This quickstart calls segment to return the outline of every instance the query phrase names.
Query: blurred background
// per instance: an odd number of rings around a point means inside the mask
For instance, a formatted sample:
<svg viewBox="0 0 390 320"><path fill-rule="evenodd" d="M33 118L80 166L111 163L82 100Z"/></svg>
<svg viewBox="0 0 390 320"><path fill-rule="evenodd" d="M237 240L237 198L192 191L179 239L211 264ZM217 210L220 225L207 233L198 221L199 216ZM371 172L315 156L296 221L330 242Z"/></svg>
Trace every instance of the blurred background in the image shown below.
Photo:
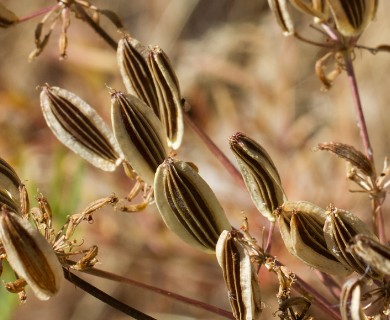
<svg viewBox="0 0 390 320"><path fill-rule="evenodd" d="M192 105L191 116L235 164L227 139L239 130L257 141L268 151L279 171L285 191L290 200L307 200L325 208L330 203L356 214L370 224L370 205L367 194L348 192L357 187L346 181L346 163L329 154L312 150L318 143L333 141L351 144L362 150L346 75L342 74L329 92L320 91L322 86L314 72L314 62L325 53L318 48L284 37L269 11L267 1L209 0L92 1L97 7L117 12L129 33L145 44L159 44L171 58L181 85L183 95ZM38 192L44 193L52 206L58 228L65 222L67 215L79 212L94 200L114 193L121 197L125 196L133 184L120 169L113 173L105 173L93 167L59 143L45 124L41 111L37 86L47 83L72 91L90 104L110 123L110 98L106 85L119 90L124 90L116 63L116 54L93 30L72 15L68 36L68 59L59 61L58 39L61 24L54 29L46 50L30 64L27 57L34 48L34 30L42 16L0 31L0 156L11 164L28 187L33 206ZM84 247L99 246L99 268L230 310L227 294L220 269L213 255L206 255L191 248L167 230L155 207L151 206L142 212L125 214L109 208L97 212L92 224L81 225L76 237L84 240ZM17 297L0 286L0 319L44 319L70 320L127 319L124 315L100 302L66 281L59 294L46 302L38 301L28 288L28 302L20 307ZM387 76L390 70L390 55L386 53L373 54L357 50L355 65L367 122L378 170L382 169L384 158L390 154L390 113L386 111L390 101ZM268 227L268 223L255 209L247 193L234 181L191 129L186 127L184 142L176 158L194 162L221 202L233 226L239 227L244 215L248 217L251 234L261 243L263 227ZM222 319L210 313L139 288L80 274L85 279L120 300L158 319ZM359 43L370 46L390 43L388 14L390 2L381 0L376 18L363 35ZM310 269L288 254L276 230L273 240L273 254L295 272L311 283L328 298L332 299ZM278 289L276 277L263 268L259 275L264 303L263 319L277 318L276 294ZM23 17L56 3L56 1L10 1L1 1L19 16ZM297 28L309 37L319 39L317 34L307 26L311 22L300 15L296 17ZM117 40L120 36L103 16L101 26ZM5 265L2 281L12 281L12 275ZM310 312L318 319L329 318L313 307ZM387 202L383 210L387 214L389 207Z"/></svg>

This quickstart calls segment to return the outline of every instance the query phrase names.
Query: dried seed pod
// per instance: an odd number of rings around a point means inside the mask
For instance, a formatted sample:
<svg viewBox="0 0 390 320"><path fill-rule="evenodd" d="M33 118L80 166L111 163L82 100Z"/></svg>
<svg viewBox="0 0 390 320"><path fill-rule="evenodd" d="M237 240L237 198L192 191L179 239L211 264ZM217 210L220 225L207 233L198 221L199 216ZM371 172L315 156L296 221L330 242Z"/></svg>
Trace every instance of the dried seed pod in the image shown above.
<svg viewBox="0 0 390 320"><path fill-rule="evenodd" d="M315 22L324 21L326 21L328 17L328 7L326 1L327 0L289 0L289 2L299 10L304 13L310 15L311 15L315 18Z"/></svg>
<svg viewBox="0 0 390 320"><path fill-rule="evenodd" d="M111 131L92 107L76 95L66 90L56 87L51 87L47 85L42 87L41 98L41 105L44 117L49 127L57 138L66 146L73 151L95 166L106 171L113 171L121 163L122 159L120 150Z"/></svg>
<svg viewBox="0 0 390 320"><path fill-rule="evenodd" d="M7 257L8 262L14 270L20 277L24 278L31 287L37 297L42 300L46 300L58 292L63 278L63 273L61 265L52 247L42 235L26 220L14 213L3 208L0 220L0 240L2 241Z"/></svg>
<svg viewBox="0 0 390 320"><path fill-rule="evenodd" d="M239 168L251 197L252 200L261 214L271 221L276 220L272 212L283 204L287 199L282 187L280 177L276 168L272 160L264 148L250 138L241 133L237 133L229 139L230 146L234 154L239 165Z"/></svg>
<svg viewBox="0 0 390 320"><path fill-rule="evenodd" d="M6 28L11 26L19 21L19 18L11 11L2 4L0 2L0 28Z"/></svg>
<svg viewBox="0 0 390 320"><path fill-rule="evenodd" d="M20 213L20 209L19 205L16 201L16 200L11 197L9 193L4 190L0 190L0 208L4 206L9 210L13 212Z"/></svg>
<svg viewBox="0 0 390 320"><path fill-rule="evenodd" d="M227 288L230 303L235 319L240 320L254 320L259 319L262 311L261 295L257 275L251 263L250 255L237 236L237 231L230 231L224 230L220 236L216 248L216 256L219 264L222 269L224 278Z"/></svg>
<svg viewBox="0 0 390 320"><path fill-rule="evenodd" d="M285 36L289 36L294 34L294 28L292 20L287 5L288 7L288 1L286 0L268 0L268 3L272 12L275 17Z"/></svg>
<svg viewBox="0 0 390 320"><path fill-rule="evenodd" d="M160 118L159 102L157 92L151 72L148 66L147 60L150 50L139 42L139 41L126 34L118 43L117 54L117 59L121 75L127 91L128 93L136 96L145 102L148 106L152 108L156 115Z"/></svg>
<svg viewBox="0 0 390 320"><path fill-rule="evenodd" d="M371 270L367 270L367 265L356 255L348 251L348 247L353 237L359 234L368 236L374 239L375 235L367 228L366 224L357 217L351 213L331 206L329 210L325 211L327 216L324 225L324 237L329 251L344 265L360 274L367 274L372 277L377 277L378 275Z"/></svg>
<svg viewBox="0 0 390 320"><path fill-rule="evenodd" d="M362 171L366 176L371 176L373 169L369 159L361 152L357 150L352 146L346 144L334 142L327 143L321 143L316 147L320 150L324 150L329 151L333 153L339 157L345 160L355 167Z"/></svg>
<svg viewBox="0 0 390 320"><path fill-rule="evenodd" d="M208 253L213 253L219 237L223 230L231 230L230 224L226 217L222 208L210 187L194 169L185 162L169 158L160 165L156 173L154 186L155 190L155 199L157 207L162 217L168 228L189 244Z"/></svg>
<svg viewBox="0 0 390 320"><path fill-rule="evenodd" d="M333 16L337 29L343 36L350 37L359 36L370 22L372 21L375 16L378 4L378 0L328 0L327 2Z"/></svg>
<svg viewBox="0 0 390 320"><path fill-rule="evenodd" d="M354 278L348 280L344 283L340 297L340 311L342 319L351 320L368 320L369 318L364 314L363 309L361 303L361 294L360 281Z"/></svg>
<svg viewBox="0 0 390 320"><path fill-rule="evenodd" d="M162 163L167 156L167 139L161 123L151 108L146 105L143 101L134 96L120 92L113 92L111 100L112 102L112 124L115 137L126 159L141 178L152 186L154 181L154 176L158 166Z"/></svg>
<svg viewBox="0 0 390 320"><path fill-rule="evenodd" d="M303 201L286 201L277 211L279 228L284 242L290 253L298 258L308 265L313 267L323 272L335 275L348 275L352 271L338 261L334 255L328 249L327 244L323 233L323 229L326 218L325 210L311 203Z"/></svg>
<svg viewBox="0 0 390 320"><path fill-rule="evenodd" d="M168 145L174 149L178 149L181 144L184 130L182 104L179 82L169 59L163 50L160 47L156 46L151 48L148 57L148 64L153 76L158 95L160 108L159 116L163 124L168 138Z"/></svg>
<svg viewBox="0 0 390 320"><path fill-rule="evenodd" d="M0 157L0 188L6 190L17 202L19 199L19 189L22 185L21 181L14 169L4 160Z"/></svg>
<svg viewBox="0 0 390 320"><path fill-rule="evenodd" d="M386 276L390 276L390 249L389 245L383 245L378 241L369 236L359 234L353 238L353 243L349 247L349 251L356 255L369 267L374 270L379 274L382 274Z"/></svg>

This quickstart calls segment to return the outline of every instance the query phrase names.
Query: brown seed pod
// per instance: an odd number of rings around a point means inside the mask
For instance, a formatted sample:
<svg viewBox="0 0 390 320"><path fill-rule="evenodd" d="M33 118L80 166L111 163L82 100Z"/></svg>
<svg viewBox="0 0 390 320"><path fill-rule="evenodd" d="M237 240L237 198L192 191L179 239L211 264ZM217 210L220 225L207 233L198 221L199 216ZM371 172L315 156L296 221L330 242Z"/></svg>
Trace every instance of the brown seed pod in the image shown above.
<svg viewBox="0 0 390 320"><path fill-rule="evenodd" d="M154 186L155 192L155 199L157 207L167 227L190 245L208 253L214 253L216 244L221 233L225 230L231 230L231 227L219 202L211 189L198 173L193 168L185 162L168 158L159 167L156 173Z"/></svg>
<svg viewBox="0 0 390 320"><path fill-rule="evenodd" d="M4 160L0 157L0 189L4 189L5 190L17 201L19 200L19 189L22 185L21 181L14 169Z"/></svg>
<svg viewBox="0 0 390 320"><path fill-rule="evenodd" d="M19 18L11 11L2 4L0 2L0 28L7 28L16 23L19 21Z"/></svg>
<svg viewBox="0 0 390 320"><path fill-rule="evenodd" d="M237 231L230 231L224 230L220 236L216 248L216 256L219 264L222 269L225 282L227 287L230 303L235 319L240 320L254 320L259 319L262 312L262 306L260 289L257 276L252 264L250 255L239 239Z"/></svg>
<svg viewBox="0 0 390 320"><path fill-rule="evenodd" d="M264 148L250 138L241 133L237 133L229 139L231 149L239 165L239 169L242 175L253 202L262 215L271 221L276 220L272 212L287 200L287 198L282 188L279 174L272 160Z"/></svg>
<svg viewBox="0 0 390 320"><path fill-rule="evenodd" d="M278 222L282 238L289 252L301 260L308 265L328 274L347 276L352 270L340 263L333 254L329 250L324 235L323 230L326 218L325 210L311 203L303 201L287 201L277 210Z"/></svg>
<svg viewBox="0 0 390 320"><path fill-rule="evenodd" d="M66 90L56 87L51 87L46 85L42 87L41 98L41 105L44 117L47 124L57 138L67 147L95 166L106 171L113 171L122 162L122 156L119 148L111 131L94 109L76 95Z"/></svg>
<svg viewBox="0 0 390 320"><path fill-rule="evenodd" d="M294 28L292 20L289 12L288 5L288 1L286 0L268 0L268 3L272 12L275 17L277 22L281 28L285 36L289 36L294 34Z"/></svg>
<svg viewBox="0 0 390 320"><path fill-rule="evenodd" d="M157 169L167 156L167 139L161 123L151 108L146 105L143 101L134 96L120 92L113 92L111 96L112 106L111 112L112 114L112 124L115 137L126 159L138 175L146 182L152 186L154 182L154 176Z"/></svg>
<svg viewBox="0 0 390 320"><path fill-rule="evenodd" d="M0 219L0 239L3 244L9 264L20 277L24 278L31 287L37 297L42 300L47 300L58 292L63 278L63 273L61 265L52 247L42 235L25 219L14 213L9 211L3 207Z"/></svg>

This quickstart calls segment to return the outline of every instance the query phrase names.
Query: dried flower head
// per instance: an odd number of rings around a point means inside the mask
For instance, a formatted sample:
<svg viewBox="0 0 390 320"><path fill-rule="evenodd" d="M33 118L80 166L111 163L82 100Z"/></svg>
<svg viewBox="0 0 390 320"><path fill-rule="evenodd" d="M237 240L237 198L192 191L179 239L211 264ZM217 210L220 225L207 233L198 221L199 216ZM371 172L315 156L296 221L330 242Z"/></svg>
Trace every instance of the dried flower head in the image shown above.
<svg viewBox="0 0 390 320"><path fill-rule="evenodd" d="M18 275L24 279L31 287L37 297L42 300L47 300L58 292L63 278L63 273L61 265L52 247L42 235L29 222L18 215L9 211L3 207L0 219L0 238L4 247L8 262Z"/></svg>
<svg viewBox="0 0 390 320"><path fill-rule="evenodd" d="M159 167L157 171L154 184L156 205L162 217L168 228L189 244L208 253L214 253L216 244L221 233L225 230L231 230L231 227L219 202L211 189L199 174L195 171L193 167L185 162L168 158Z"/></svg>

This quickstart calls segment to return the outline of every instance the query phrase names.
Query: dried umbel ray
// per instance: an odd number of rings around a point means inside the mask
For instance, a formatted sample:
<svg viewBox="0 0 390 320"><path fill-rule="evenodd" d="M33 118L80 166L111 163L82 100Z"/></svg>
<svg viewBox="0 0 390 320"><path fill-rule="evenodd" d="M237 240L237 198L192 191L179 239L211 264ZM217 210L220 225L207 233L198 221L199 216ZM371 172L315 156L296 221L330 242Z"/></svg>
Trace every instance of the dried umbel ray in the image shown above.
<svg viewBox="0 0 390 320"><path fill-rule="evenodd" d="M67 147L95 166L106 171L113 171L122 162L122 154L112 132L93 108L76 95L64 89L46 85L42 87L41 98L41 105L44 117L47 124L57 138Z"/></svg>
<svg viewBox="0 0 390 320"><path fill-rule="evenodd" d="M323 230L326 219L326 211L323 209L311 203L303 201L286 201L276 212L277 218L281 235L286 247L290 253L298 258L308 265L328 274L345 276L352 272L350 268L341 263L332 253L328 248L325 238Z"/></svg>
<svg viewBox="0 0 390 320"><path fill-rule="evenodd" d="M161 164L168 155L168 148L166 135L161 123L151 108L144 103L143 101L132 95L114 91L111 95L112 106L111 111L113 128L115 137L126 159L138 175L149 185L153 185L154 181L154 176L158 166Z"/></svg>
<svg viewBox="0 0 390 320"><path fill-rule="evenodd" d="M221 233L225 230L232 230L231 226L220 204L212 190L208 185L192 166L185 162L177 160L168 157L159 167L156 173L154 185L156 205L162 217L168 228L190 245L208 253L214 253L216 244Z"/></svg>
<svg viewBox="0 0 390 320"><path fill-rule="evenodd" d="M382 276L376 273L373 269L367 269L367 265L364 260L360 259L360 257L353 252L349 251L349 245L355 235L363 235L377 241L376 237L367 227L367 225L356 216L347 211L335 208L334 206L330 206L325 215L327 215L324 226L324 234L328 250L345 266L351 270L363 275L367 275L374 278L379 278Z"/></svg>
<svg viewBox="0 0 390 320"><path fill-rule="evenodd" d="M282 187L279 174L271 158L268 154L265 149L252 139L241 133L237 133L229 139L231 149L239 165L239 169L242 175L253 202L262 215L271 221L275 221L275 217L272 212L283 204L287 199Z"/></svg>
<svg viewBox="0 0 390 320"><path fill-rule="evenodd" d="M220 236L216 248L216 256L219 264L222 269L225 282L227 287L230 303L235 319L240 320L255 320L260 318L262 310L262 305L260 289L257 275L251 262L251 258L245 246L240 240L240 235L238 231L230 231L224 230Z"/></svg>
<svg viewBox="0 0 390 320"><path fill-rule="evenodd" d="M37 297L42 300L47 300L58 292L63 278L63 273L61 265L52 247L40 233L25 219L18 215L3 208L1 213L0 222L0 239L4 247L8 262L18 275L24 279L31 287Z"/></svg>

